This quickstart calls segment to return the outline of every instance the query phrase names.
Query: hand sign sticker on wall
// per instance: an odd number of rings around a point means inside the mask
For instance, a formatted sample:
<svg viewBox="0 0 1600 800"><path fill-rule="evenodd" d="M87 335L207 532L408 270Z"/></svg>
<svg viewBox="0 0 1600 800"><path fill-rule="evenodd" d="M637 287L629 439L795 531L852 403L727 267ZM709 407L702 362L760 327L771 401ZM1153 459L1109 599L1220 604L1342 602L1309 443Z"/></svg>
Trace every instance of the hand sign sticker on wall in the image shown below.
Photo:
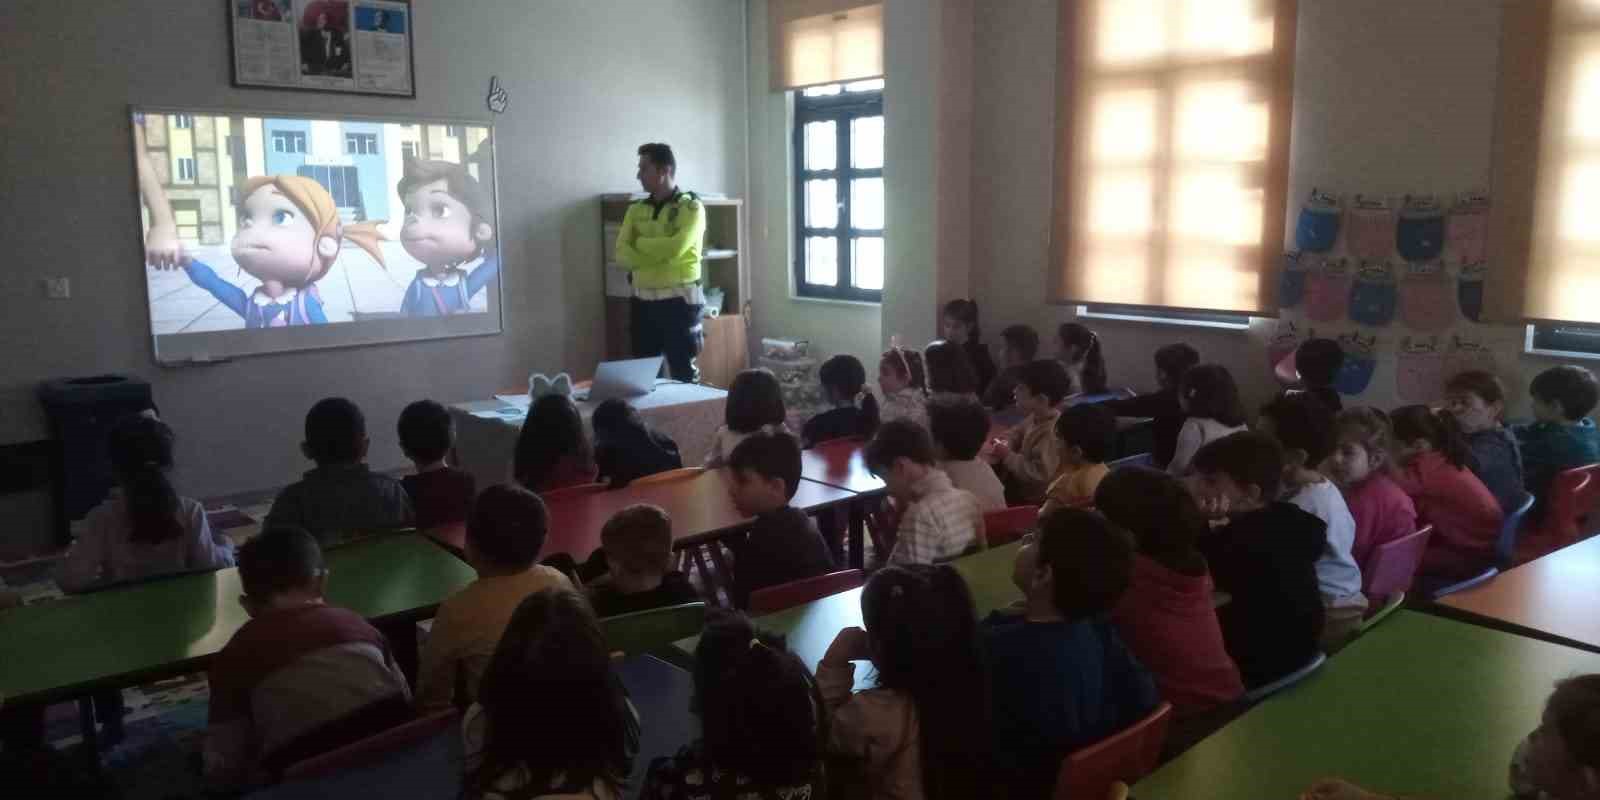
<svg viewBox="0 0 1600 800"><path fill-rule="evenodd" d="M487 106L494 113L504 113L509 104L509 94L500 84L497 76L492 76L487 97Z"/></svg>

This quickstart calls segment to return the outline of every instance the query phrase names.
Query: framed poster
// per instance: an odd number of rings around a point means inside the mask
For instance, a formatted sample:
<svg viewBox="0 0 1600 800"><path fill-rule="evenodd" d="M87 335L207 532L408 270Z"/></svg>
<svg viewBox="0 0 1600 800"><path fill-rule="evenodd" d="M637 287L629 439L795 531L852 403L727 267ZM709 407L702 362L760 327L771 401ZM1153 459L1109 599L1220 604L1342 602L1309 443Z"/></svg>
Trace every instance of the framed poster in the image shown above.
<svg viewBox="0 0 1600 800"><path fill-rule="evenodd" d="M225 0L229 13L233 60L233 82L235 86L310 90L415 97L412 22L411 0Z"/></svg>

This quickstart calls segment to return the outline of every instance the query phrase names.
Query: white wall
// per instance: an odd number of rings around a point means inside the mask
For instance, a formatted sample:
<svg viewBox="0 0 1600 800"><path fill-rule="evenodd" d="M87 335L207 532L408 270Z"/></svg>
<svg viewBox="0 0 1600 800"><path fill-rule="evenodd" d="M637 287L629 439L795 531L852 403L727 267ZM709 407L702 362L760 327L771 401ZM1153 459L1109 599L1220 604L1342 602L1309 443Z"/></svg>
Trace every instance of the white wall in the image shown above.
<svg viewBox="0 0 1600 800"><path fill-rule="evenodd" d="M0 275L0 339L7 353L0 381L0 442L32 441L46 435L32 389L42 378L127 371L152 381L158 401L180 435L178 480L186 492L201 496L282 485L306 467L296 452L303 412L322 395L349 395L366 409L378 467L400 465L392 424L403 403L426 396L447 402L483 397L502 386L519 386L531 369L589 368L602 350L598 193L634 188L634 148L643 141L668 141L677 149L681 181L690 188L742 196L746 185L746 27L742 0L482 0L415 4L417 98L413 100L231 88L225 2L109 3L102 0L11 0L0 18L0 176L0 241L6 244L6 269ZM295 112L472 118L496 124L506 332L499 336L250 358L205 368L157 369L151 357L127 109L132 104ZM50 274L71 277L74 293L69 301L44 301L39 281ZM512 95L508 113L488 113L483 99L492 73Z"/></svg>

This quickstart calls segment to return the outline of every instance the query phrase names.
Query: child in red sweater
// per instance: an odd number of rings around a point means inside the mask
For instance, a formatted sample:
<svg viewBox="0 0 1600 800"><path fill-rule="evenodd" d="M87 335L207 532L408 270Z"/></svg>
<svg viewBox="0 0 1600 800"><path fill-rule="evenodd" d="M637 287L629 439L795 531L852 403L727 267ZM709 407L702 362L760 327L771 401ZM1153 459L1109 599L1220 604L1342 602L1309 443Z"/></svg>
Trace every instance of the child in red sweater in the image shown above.
<svg viewBox="0 0 1600 800"><path fill-rule="evenodd" d="M1497 500L1469 468L1472 452L1458 424L1448 412L1436 413L1421 404L1396 409L1390 416L1394 434L1395 480L1411 496L1422 521L1435 527L1418 574L1449 581L1468 578L1493 564L1493 549L1504 516Z"/></svg>
<svg viewBox="0 0 1600 800"><path fill-rule="evenodd" d="M1335 421L1335 449L1323 463L1323 471L1340 487L1357 528L1351 552L1364 576L1373 574L1369 564L1378 546L1414 533L1418 528L1416 508L1411 498L1390 476L1386 467L1390 462L1392 432L1387 417L1374 408L1350 408L1339 413ZM1368 598L1379 603L1382 598Z"/></svg>

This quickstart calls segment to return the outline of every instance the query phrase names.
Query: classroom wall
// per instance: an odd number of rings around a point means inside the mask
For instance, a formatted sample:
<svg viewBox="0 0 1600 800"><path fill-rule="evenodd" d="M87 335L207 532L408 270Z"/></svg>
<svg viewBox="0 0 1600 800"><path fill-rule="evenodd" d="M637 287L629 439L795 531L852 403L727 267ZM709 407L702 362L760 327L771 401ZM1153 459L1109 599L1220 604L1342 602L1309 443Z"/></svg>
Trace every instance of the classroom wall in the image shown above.
<svg viewBox="0 0 1600 800"><path fill-rule="evenodd" d="M303 412L322 395L349 395L367 410L376 467L401 465L392 423L404 403L423 396L449 402L485 397L499 387L522 385L531 370L591 371L603 342L598 193L636 189L634 148L643 141L666 140L677 149L681 182L691 189L743 196L746 185L746 25L744 0L670 0L418 2L415 6L416 100L232 88L225 2L109 3L98 0L11 0L0 14L0 176L0 242L6 242L7 269L0 273L0 338L7 346L6 368L0 375L0 444L41 439L46 431L32 391L40 379L118 371L150 379L163 412L180 433L178 481L187 493L204 496L283 485L307 467L296 452ZM151 356L127 108L131 104L475 119L496 124L505 333L496 336L257 357L206 367L158 369ZM497 75L512 98L507 114L490 115L484 101L490 75ZM45 301L40 280L57 275L72 279L72 300Z"/></svg>

